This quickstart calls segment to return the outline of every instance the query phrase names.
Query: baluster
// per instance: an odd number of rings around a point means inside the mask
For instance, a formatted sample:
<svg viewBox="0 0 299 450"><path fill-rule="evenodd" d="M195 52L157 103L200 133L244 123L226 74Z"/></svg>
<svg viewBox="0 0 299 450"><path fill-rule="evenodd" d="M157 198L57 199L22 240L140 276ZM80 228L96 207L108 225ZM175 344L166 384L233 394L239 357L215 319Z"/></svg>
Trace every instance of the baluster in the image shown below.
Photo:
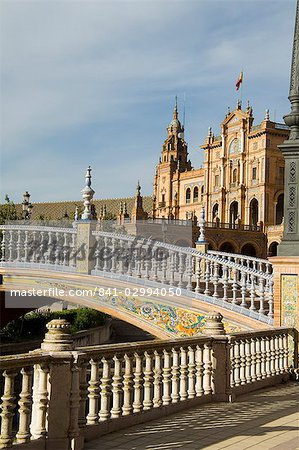
<svg viewBox="0 0 299 450"><path fill-rule="evenodd" d="M256 380L258 381L262 379L261 366L261 340L259 337L255 339L256 357Z"/></svg>
<svg viewBox="0 0 299 450"><path fill-rule="evenodd" d="M219 266L217 262L214 262L212 266L214 270L213 271L213 275L212 279L214 287L214 290L213 297L217 298L219 297L218 292L219 274Z"/></svg>
<svg viewBox="0 0 299 450"><path fill-rule="evenodd" d="M241 301L242 299L240 306L247 308L246 297L246 273L242 271L241 274Z"/></svg>
<svg viewBox="0 0 299 450"><path fill-rule="evenodd" d="M255 303L255 292L254 275L252 274L249 276L251 277L250 292L250 310L256 310Z"/></svg>
<svg viewBox="0 0 299 450"><path fill-rule="evenodd" d="M17 239L17 248L16 246L17 250L16 261L20 262L22 260L21 255L21 248L22 250L21 241L21 230L18 230L17 233L18 238Z"/></svg>
<svg viewBox="0 0 299 450"><path fill-rule="evenodd" d="M204 364L203 361L203 348L199 346L196 346L195 358L196 366L196 385L195 383L196 396L202 396L204 392L203 385Z"/></svg>
<svg viewBox="0 0 299 450"><path fill-rule="evenodd" d="M6 231L4 230L2 230L2 234L1 251L1 261L4 262L5 262L5 252L6 240L5 242Z"/></svg>
<svg viewBox="0 0 299 450"><path fill-rule="evenodd" d="M176 403L178 402L180 398L179 393L179 353L176 348L172 348L172 360L171 381L171 395L172 403Z"/></svg>
<svg viewBox="0 0 299 450"><path fill-rule="evenodd" d="M179 252L179 278L178 287L182 288L183 286L183 282L184 264L184 256L182 252Z"/></svg>
<svg viewBox="0 0 299 450"><path fill-rule="evenodd" d="M230 345L230 364L231 368L230 377L230 386L231 388L235 387L235 364L234 349L234 345Z"/></svg>
<svg viewBox="0 0 299 450"><path fill-rule="evenodd" d="M268 284L268 316L272 318L274 317L273 308L273 280L274 279L270 278Z"/></svg>
<svg viewBox="0 0 299 450"><path fill-rule="evenodd" d="M15 401L16 399L14 393L14 382L17 372L10 370L4 370L3 375L5 380L4 383L4 392L2 397L1 412L1 429L0 442L1 448L10 447L12 444L14 435L12 429L13 424L14 410L16 405Z"/></svg>
<svg viewBox="0 0 299 450"><path fill-rule="evenodd" d="M69 422L70 420L69 433L69 437L71 440L77 438L79 435L78 425L79 419L80 397L80 386L79 381L80 373L80 369L77 364L73 364L71 368L71 375L70 398L70 415Z"/></svg>
<svg viewBox="0 0 299 450"><path fill-rule="evenodd" d="M73 268L77 267L76 266L76 233L72 233L71 237L70 260L70 266Z"/></svg>
<svg viewBox="0 0 299 450"><path fill-rule="evenodd" d="M192 290L192 255L187 255L186 258L186 265L187 283L187 287L186 285L187 290Z"/></svg>
<svg viewBox="0 0 299 450"><path fill-rule="evenodd" d="M188 396L187 389L187 376L188 372L187 359L187 351L182 347L181 346L180 353L180 388L179 392L180 396L180 400L186 400Z"/></svg>
<svg viewBox="0 0 299 450"><path fill-rule="evenodd" d="M275 335L274 340L275 361L275 365L274 370L275 368L275 374L279 375L280 374L279 357L280 359L279 341L279 335Z"/></svg>
<svg viewBox="0 0 299 450"><path fill-rule="evenodd" d="M245 343L244 340L240 340L240 375L241 385L245 385L246 383L245 371L246 363L245 347Z"/></svg>
<svg viewBox="0 0 299 450"><path fill-rule="evenodd" d="M196 293L200 293L201 291L200 285L201 271L201 259L200 257L196 257L195 262L195 268L196 284L195 291Z"/></svg>
<svg viewBox="0 0 299 450"><path fill-rule="evenodd" d="M207 395L212 393L212 370L211 349L211 345L211 343L204 344L204 350L203 355L204 367L203 384L204 394Z"/></svg>
<svg viewBox="0 0 299 450"><path fill-rule="evenodd" d="M101 255L100 248L100 236L98 235L95 236L96 241L95 258L95 270L98 271L99 271L101 267L100 260L100 253Z"/></svg>
<svg viewBox="0 0 299 450"><path fill-rule="evenodd" d="M250 343L251 362L251 381L254 382L257 380L257 363L256 344L256 340L255 338L251 338L250 340L251 344Z"/></svg>
<svg viewBox="0 0 299 450"><path fill-rule="evenodd" d="M89 411L87 417L87 425L93 425L97 424L99 419L98 414L99 389L100 382L99 381L99 362L94 360L90 360L91 371L88 390L89 394L88 393L89 405Z"/></svg>
<svg viewBox="0 0 299 450"><path fill-rule="evenodd" d="M134 392L133 413L140 412L142 409L142 389L143 385L142 370L142 357L136 353L135 354L135 363L134 382L133 386Z"/></svg>
<svg viewBox="0 0 299 450"><path fill-rule="evenodd" d="M8 261L11 262L13 261L13 247L14 249L13 240L13 232L11 229L9 232L8 253Z"/></svg>
<svg viewBox="0 0 299 450"><path fill-rule="evenodd" d="M68 239L68 235L69 234L65 233L63 235L64 240L63 245L63 266L68 266L69 260L69 248Z"/></svg>
<svg viewBox="0 0 299 450"><path fill-rule="evenodd" d="M145 279L149 279L150 278L149 271L150 264L149 257L149 246L148 243L145 247L145 255L144 259L145 273L144 275Z"/></svg>
<svg viewBox="0 0 299 450"><path fill-rule="evenodd" d="M46 426L46 421L48 405L49 401L48 396L49 395L47 385L48 387L48 381L49 367L43 364L36 366L34 384L33 390L34 392L33 408L33 412L35 412L35 419L33 422L33 427L31 428L31 432L34 439L39 439L45 437L47 433Z"/></svg>
<svg viewBox="0 0 299 450"><path fill-rule="evenodd" d="M78 423L79 427L85 427L86 425L86 401L88 393L87 370L87 362L81 363L79 380L80 396L79 414Z"/></svg>
<svg viewBox="0 0 299 450"><path fill-rule="evenodd" d="M162 377L161 362L161 356L156 350L154 353L155 357L154 376L154 381L153 406L154 408L159 407L160 407L162 403L161 386L162 388L161 381Z"/></svg>
<svg viewBox="0 0 299 450"><path fill-rule="evenodd" d="M133 256L132 247L132 243L130 242L127 243L128 247L128 251L127 264L127 272L128 276L132 276L132 260Z"/></svg>
<svg viewBox="0 0 299 450"><path fill-rule="evenodd" d="M188 348L188 398L194 398L196 394L195 389L195 367L196 369L195 360L195 353L194 349L190 346Z"/></svg>
<svg viewBox="0 0 299 450"><path fill-rule="evenodd" d="M205 282L205 287L204 294L206 295L210 295L209 282L210 284L210 271L212 262L210 263L207 259L205 262L205 272L204 276Z"/></svg>
<svg viewBox="0 0 299 450"><path fill-rule="evenodd" d="M22 387L20 395L19 406L19 423L18 432L16 435L17 443L25 443L29 441L31 436L30 429L31 408L32 404L32 381L33 367L26 367L21 369L22 381Z"/></svg>
<svg viewBox="0 0 299 450"><path fill-rule="evenodd" d="M270 349L270 372L273 377L276 373L275 366L275 336L271 336L269 339Z"/></svg>
<svg viewBox="0 0 299 450"><path fill-rule="evenodd" d="M264 309L264 302L265 296L264 285L264 281L265 281L261 276L259 279L259 283L260 301L260 305L259 312L260 314L264 314L265 310Z"/></svg>
<svg viewBox="0 0 299 450"><path fill-rule="evenodd" d="M169 266L170 276L170 280L169 282L170 286L174 286L175 282L174 284L174 253L172 250L170 253L170 262Z"/></svg>
<svg viewBox="0 0 299 450"><path fill-rule="evenodd" d="M119 418L121 415L122 409L121 411L121 406L122 384L122 361L118 356L114 356L113 358L114 364L114 374L112 380L112 401L111 418Z"/></svg>
<svg viewBox="0 0 299 450"><path fill-rule="evenodd" d="M269 336L266 336L265 339L265 351L266 365L265 363L266 376L267 378L271 376L271 355L270 344L270 340Z"/></svg>
<svg viewBox="0 0 299 450"><path fill-rule="evenodd" d="M261 371L262 379L265 379L266 377L266 342L264 337L262 337L260 338L261 344Z"/></svg>
<svg viewBox="0 0 299 450"><path fill-rule="evenodd" d="M132 414L133 408L132 404L133 378L133 370L132 357L126 354L124 357L125 361L124 381L123 385L124 397L124 402L122 410L123 411L123 415L128 415Z"/></svg>
<svg viewBox="0 0 299 450"><path fill-rule="evenodd" d="M163 405L169 405L171 402L170 389L171 391L171 372L170 357L170 352L164 349L163 352L164 356L163 361L162 378L163 388L163 392L162 399Z"/></svg>
<svg viewBox="0 0 299 450"><path fill-rule="evenodd" d="M288 365L289 349L288 342L289 338L287 333L284 333L283 338L283 345L284 353L283 364L284 372L288 370L288 369L289 363Z"/></svg>
<svg viewBox="0 0 299 450"><path fill-rule="evenodd" d="M223 300L226 301L228 300L228 267L223 265L222 264L223 275L222 275L223 293Z"/></svg>
<svg viewBox="0 0 299 450"><path fill-rule="evenodd" d="M283 336L281 333L279 336L279 364L280 374L283 374L284 372L284 351L283 340Z"/></svg>
<svg viewBox="0 0 299 450"><path fill-rule="evenodd" d="M104 240L103 257L103 271L106 272L108 271L108 257L109 253L108 242L109 242L107 237L105 235Z"/></svg>
<svg viewBox="0 0 299 450"><path fill-rule="evenodd" d="M59 265L61 262L61 258L60 260L61 254L60 237L59 231L55 233L56 237L56 241L55 258L55 265Z"/></svg>
<svg viewBox="0 0 299 450"><path fill-rule="evenodd" d="M48 233L48 242L47 247L48 247L46 252L45 259L45 263L47 264L51 264L52 248L53 244L52 237L52 233L50 230ZM27 260L26 256L25 255L25 260ZM26 237L25 238L26 240Z"/></svg>
<svg viewBox="0 0 299 450"><path fill-rule="evenodd" d="M151 355L147 352L145 352L145 360L144 381L144 392L143 409L146 410L150 409L153 405L152 396L152 384L153 380L152 359L152 355Z"/></svg>
<svg viewBox="0 0 299 450"><path fill-rule="evenodd" d="M102 377L100 381L100 403L99 420L102 421L109 419L110 415L110 409L111 387L111 361L104 357L101 359L102 367Z"/></svg>
<svg viewBox="0 0 299 450"><path fill-rule="evenodd" d="M231 304L237 304L237 299L238 283L237 284L238 278L238 273L237 269L234 269L233 272L233 276L232 293L233 295Z"/></svg>
<svg viewBox="0 0 299 450"><path fill-rule="evenodd" d="M240 353L240 343L239 341L235 341L233 346L234 352L234 376L235 386L237 387L241 385L240 370L240 364L241 360Z"/></svg>
<svg viewBox="0 0 299 450"><path fill-rule="evenodd" d="M113 273L117 272L116 271L116 261L115 244L115 238L112 238L111 241L112 245L111 250L111 266L110 271Z"/></svg>
<svg viewBox="0 0 299 450"><path fill-rule="evenodd" d="M252 379L251 378L252 363L251 348L251 342L250 338L245 340L245 375L246 383L250 383Z"/></svg>

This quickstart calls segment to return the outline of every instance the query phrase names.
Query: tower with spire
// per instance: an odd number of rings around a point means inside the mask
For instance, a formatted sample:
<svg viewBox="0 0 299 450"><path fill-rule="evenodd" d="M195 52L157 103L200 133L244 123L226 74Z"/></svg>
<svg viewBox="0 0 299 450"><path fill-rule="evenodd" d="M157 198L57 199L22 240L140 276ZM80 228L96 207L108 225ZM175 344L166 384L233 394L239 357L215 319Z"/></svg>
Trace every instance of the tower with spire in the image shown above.
<svg viewBox="0 0 299 450"><path fill-rule="evenodd" d="M155 201L154 210L157 216L158 217L171 218L175 218L175 207L174 196L175 198L174 184L175 180L179 178L181 173L192 170L191 162L188 158L188 153L187 144L184 138L184 128L179 119L177 100L176 96L172 119L167 128L167 137L162 146L161 154L158 165L157 164L154 185L154 197Z"/></svg>

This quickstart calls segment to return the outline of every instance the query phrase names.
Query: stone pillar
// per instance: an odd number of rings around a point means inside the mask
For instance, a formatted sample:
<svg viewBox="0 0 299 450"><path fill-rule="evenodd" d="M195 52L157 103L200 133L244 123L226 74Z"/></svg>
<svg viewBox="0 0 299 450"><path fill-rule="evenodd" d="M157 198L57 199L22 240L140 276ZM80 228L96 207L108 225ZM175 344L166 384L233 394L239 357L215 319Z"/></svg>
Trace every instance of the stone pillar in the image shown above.
<svg viewBox="0 0 299 450"><path fill-rule="evenodd" d="M89 274L95 265L95 251L96 241L95 236L91 233L96 230L97 225L97 221L82 220L77 222L77 239L76 244L77 256L76 267L78 273Z"/></svg>
<svg viewBox="0 0 299 450"><path fill-rule="evenodd" d="M291 73L289 99L291 103L291 112L284 117L284 121L290 128L290 134L288 139L283 144L279 146L285 158L285 181L284 190L285 194L284 205L284 232L281 244L278 247L278 256L299 256L299 1L297 0L295 30L293 44L293 49Z"/></svg>
<svg viewBox="0 0 299 450"><path fill-rule="evenodd" d="M216 401L231 401L232 395L230 385L230 348L228 339L222 322L223 316L218 312L213 312L205 316L205 324L203 330L203 334L213 337L212 348L212 357L213 379L212 386L213 392L213 396Z"/></svg>
<svg viewBox="0 0 299 450"><path fill-rule="evenodd" d="M79 428L77 419L79 411L79 400L78 396L79 388L79 376L74 376L79 369L74 362L73 352L74 346L70 333L70 324L64 319L55 319L47 324L48 331L41 345L41 351L51 355L51 360L49 364L48 379L46 391L48 395L46 400L47 408L46 421L45 426L47 434L47 449L50 450L79 450L83 448L83 440L79 435ZM34 396L36 403L33 408L33 412L38 417L33 417L32 421L36 430L39 428L40 392L40 383L36 384L37 393Z"/></svg>
<svg viewBox="0 0 299 450"><path fill-rule="evenodd" d="M208 243L205 238L205 210L203 206L200 213L199 224L199 229L200 233L198 239L195 244L197 250L203 253L207 253L208 247Z"/></svg>

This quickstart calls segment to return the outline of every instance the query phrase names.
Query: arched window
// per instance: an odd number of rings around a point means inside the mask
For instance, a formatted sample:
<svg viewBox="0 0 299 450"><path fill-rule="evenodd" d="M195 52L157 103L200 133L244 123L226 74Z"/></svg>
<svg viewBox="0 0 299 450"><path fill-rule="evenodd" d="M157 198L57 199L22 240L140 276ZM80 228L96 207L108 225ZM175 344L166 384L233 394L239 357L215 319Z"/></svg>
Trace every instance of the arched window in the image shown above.
<svg viewBox="0 0 299 450"><path fill-rule="evenodd" d="M213 221L218 217L219 206L217 202L213 207L212 211L212 215Z"/></svg>
<svg viewBox="0 0 299 450"><path fill-rule="evenodd" d="M233 171L232 178L232 182L235 183L237 182L237 169L236 167Z"/></svg>
<svg viewBox="0 0 299 450"><path fill-rule="evenodd" d="M231 226L231 227L235 228L236 222L238 218L238 203L237 201L233 201L230 206L230 218L229 222Z"/></svg>
<svg viewBox="0 0 299 450"><path fill-rule="evenodd" d="M249 219L250 221L250 225L257 226L258 220L258 202L255 198L251 200L250 205L250 215Z"/></svg>
<svg viewBox="0 0 299 450"><path fill-rule="evenodd" d="M186 203L190 203L191 199L191 189L189 188L187 188L186 193Z"/></svg>
<svg viewBox="0 0 299 450"><path fill-rule="evenodd" d="M198 187L196 186L193 191L193 200L194 202L198 202L199 192Z"/></svg>
<svg viewBox="0 0 299 450"><path fill-rule="evenodd" d="M284 194L280 194L277 199L276 210L276 216L275 221L276 225L278 225L282 223L284 212Z"/></svg>

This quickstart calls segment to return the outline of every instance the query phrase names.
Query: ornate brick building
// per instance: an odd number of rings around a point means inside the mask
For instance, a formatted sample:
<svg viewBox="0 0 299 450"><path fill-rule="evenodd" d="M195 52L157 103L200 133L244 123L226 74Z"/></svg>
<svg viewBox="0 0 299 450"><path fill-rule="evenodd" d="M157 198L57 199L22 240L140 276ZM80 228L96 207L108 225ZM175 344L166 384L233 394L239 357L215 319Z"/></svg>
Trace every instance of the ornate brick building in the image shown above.
<svg viewBox="0 0 299 450"><path fill-rule="evenodd" d="M210 128L204 144L200 147L204 153L204 167L194 170L188 157L187 145L184 139L184 129L178 118L177 104L174 109L173 118L167 129L168 135L162 147L161 157L156 169L154 184L154 217L159 218L182 219L198 219L201 208L205 208L209 242L212 249L235 252L240 251L250 254L263 255L276 252L276 244L280 241L283 218L284 159L278 147L288 136L290 130L284 125L271 121L268 109L264 119L259 125L253 125L253 111L249 104L245 111L240 108L242 103L238 102L236 109L227 113L221 125L221 134L215 137ZM270 226L268 238L266 232Z"/></svg>

